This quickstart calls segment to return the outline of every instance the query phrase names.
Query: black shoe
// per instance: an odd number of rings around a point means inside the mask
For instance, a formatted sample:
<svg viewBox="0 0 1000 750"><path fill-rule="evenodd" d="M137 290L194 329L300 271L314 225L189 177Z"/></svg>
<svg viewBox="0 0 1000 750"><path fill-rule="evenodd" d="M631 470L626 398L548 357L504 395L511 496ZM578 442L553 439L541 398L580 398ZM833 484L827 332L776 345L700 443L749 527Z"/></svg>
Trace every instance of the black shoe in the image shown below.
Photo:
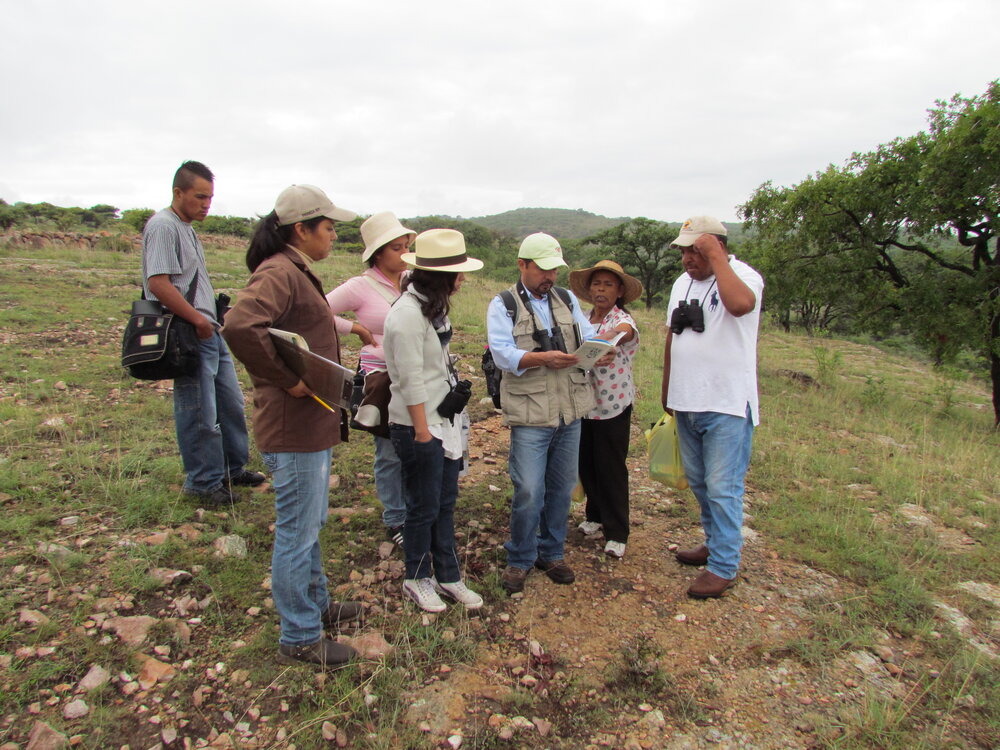
<svg viewBox="0 0 1000 750"><path fill-rule="evenodd" d="M318 666L323 669L334 669L344 666L357 657L357 652L349 646L322 637L319 641L307 645L297 646L280 644L277 656L277 661L283 664L293 664L304 663Z"/></svg>
<svg viewBox="0 0 1000 750"><path fill-rule="evenodd" d="M571 568L561 559L542 562L540 559L535 561L535 567L545 572L548 577L554 582L558 584L572 584L575 580L575 575Z"/></svg>
<svg viewBox="0 0 1000 750"><path fill-rule="evenodd" d="M239 495L232 492L227 486L221 486L218 488L208 492L202 492L191 490L185 490L184 494L194 499L200 504L209 508L216 508L227 507L232 504L237 502L241 499Z"/></svg>
<svg viewBox="0 0 1000 750"><path fill-rule="evenodd" d="M266 477L263 473L242 469L237 473L229 476L226 483L232 486L236 486L257 487L266 481Z"/></svg>
<svg viewBox="0 0 1000 750"><path fill-rule="evenodd" d="M353 621L359 619L364 611L361 603L356 601L348 601L346 602L330 602L326 611L322 613L322 621L325 627L330 628L335 628L341 624Z"/></svg>
<svg viewBox="0 0 1000 750"><path fill-rule="evenodd" d="M393 527L387 527L386 532L387 538L397 546L401 548L403 547L403 538L404 526L395 526Z"/></svg>

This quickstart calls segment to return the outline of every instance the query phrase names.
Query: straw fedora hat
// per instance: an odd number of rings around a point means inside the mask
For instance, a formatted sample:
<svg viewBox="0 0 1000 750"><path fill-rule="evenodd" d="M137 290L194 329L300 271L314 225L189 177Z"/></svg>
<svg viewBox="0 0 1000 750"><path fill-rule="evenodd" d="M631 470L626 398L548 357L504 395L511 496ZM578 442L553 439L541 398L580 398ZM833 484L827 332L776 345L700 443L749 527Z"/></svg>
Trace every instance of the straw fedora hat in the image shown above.
<svg viewBox="0 0 1000 750"><path fill-rule="evenodd" d="M461 232L451 229L431 229L418 234L414 242L415 252L404 253L400 256L403 261L416 268L432 271L467 272L479 270L484 266L483 261L467 256L464 238Z"/></svg>
<svg viewBox="0 0 1000 750"><path fill-rule="evenodd" d="M386 211L372 215L361 224L360 230L365 246L362 256L362 261L367 262L379 249L396 239L405 235L411 235L411 239L417 236L414 230L404 227L392 212Z"/></svg>
<svg viewBox="0 0 1000 750"><path fill-rule="evenodd" d="M597 271L606 271L612 273L618 277L624 286L622 298L625 305L641 297L644 287L639 280L625 272L619 264L611 260L601 260L590 268L572 271L569 276L571 289L577 297L591 303L589 286L592 274Z"/></svg>

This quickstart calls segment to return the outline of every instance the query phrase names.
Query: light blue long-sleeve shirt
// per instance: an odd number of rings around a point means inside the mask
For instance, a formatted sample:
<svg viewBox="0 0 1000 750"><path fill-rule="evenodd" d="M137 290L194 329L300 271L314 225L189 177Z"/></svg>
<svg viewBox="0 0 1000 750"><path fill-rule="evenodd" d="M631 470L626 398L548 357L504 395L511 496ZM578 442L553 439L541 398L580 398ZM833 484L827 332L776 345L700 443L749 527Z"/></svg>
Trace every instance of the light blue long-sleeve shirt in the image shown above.
<svg viewBox="0 0 1000 750"><path fill-rule="evenodd" d="M513 337L513 322L508 315L503 301L498 294L492 300L487 311L488 343L496 365L501 370L519 376L526 370L519 368L520 361L528 351L517 348ZM553 323L547 294L538 299L529 291L528 295L539 329L547 329L551 331ZM596 335L598 329L583 315L579 301L572 292L568 292L574 321L579 327L582 340ZM566 346L573 350L575 342L567 341Z"/></svg>

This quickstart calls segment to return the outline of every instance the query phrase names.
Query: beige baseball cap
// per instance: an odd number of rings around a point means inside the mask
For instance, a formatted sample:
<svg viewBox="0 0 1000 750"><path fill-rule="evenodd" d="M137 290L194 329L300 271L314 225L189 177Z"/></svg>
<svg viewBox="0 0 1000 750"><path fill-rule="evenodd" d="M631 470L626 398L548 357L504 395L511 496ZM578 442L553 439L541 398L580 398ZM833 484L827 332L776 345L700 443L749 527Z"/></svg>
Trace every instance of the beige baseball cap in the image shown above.
<svg viewBox="0 0 1000 750"><path fill-rule="evenodd" d="M285 226L312 219L322 216L337 221L350 221L357 217L354 212L335 206L321 189L312 185L301 184L288 187L280 193L276 201L274 209L280 226Z"/></svg>
<svg viewBox="0 0 1000 750"><path fill-rule="evenodd" d="M538 232L527 236L521 243L518 254L518 258L534 261L538 267L544 270L549 270L568 265L563 258L562 251L558 241L553 237L545 233Z"/></svg>
<svg viewBox="0 0 1000 750"><path fill-rule="evenodd" d="M727 236L727 229L717 218L709 216L695 216L687 219L683 224L679 234L672 244L676 246L686 247L693 245L696 239L703 234L709 234Z"/></svg>

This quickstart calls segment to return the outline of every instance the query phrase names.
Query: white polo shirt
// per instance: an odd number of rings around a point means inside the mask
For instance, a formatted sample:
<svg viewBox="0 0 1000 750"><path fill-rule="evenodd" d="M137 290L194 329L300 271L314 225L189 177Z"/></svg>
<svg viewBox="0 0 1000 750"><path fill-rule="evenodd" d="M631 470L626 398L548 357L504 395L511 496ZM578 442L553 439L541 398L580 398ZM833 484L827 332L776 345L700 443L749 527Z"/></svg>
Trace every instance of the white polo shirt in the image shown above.
<svg viewBox="0 0 1000 750"><path fill-rule="evenodd" d="M698 333L688 327L672 337L670 374L667 407L676 411L697 412L714 412L743 417L749 404L754 425L759 424L759 402L757 388L757 339L764 281L757 271L730 255L730 265L736 274L756 295L756 305L752 311L740 317L735 317L726 310L719 296L715 275L701 281L693 280L686 272L677 279L672 288L667 314L667 326L680 301L696 299L703 308L705 331Z"/></svg>

